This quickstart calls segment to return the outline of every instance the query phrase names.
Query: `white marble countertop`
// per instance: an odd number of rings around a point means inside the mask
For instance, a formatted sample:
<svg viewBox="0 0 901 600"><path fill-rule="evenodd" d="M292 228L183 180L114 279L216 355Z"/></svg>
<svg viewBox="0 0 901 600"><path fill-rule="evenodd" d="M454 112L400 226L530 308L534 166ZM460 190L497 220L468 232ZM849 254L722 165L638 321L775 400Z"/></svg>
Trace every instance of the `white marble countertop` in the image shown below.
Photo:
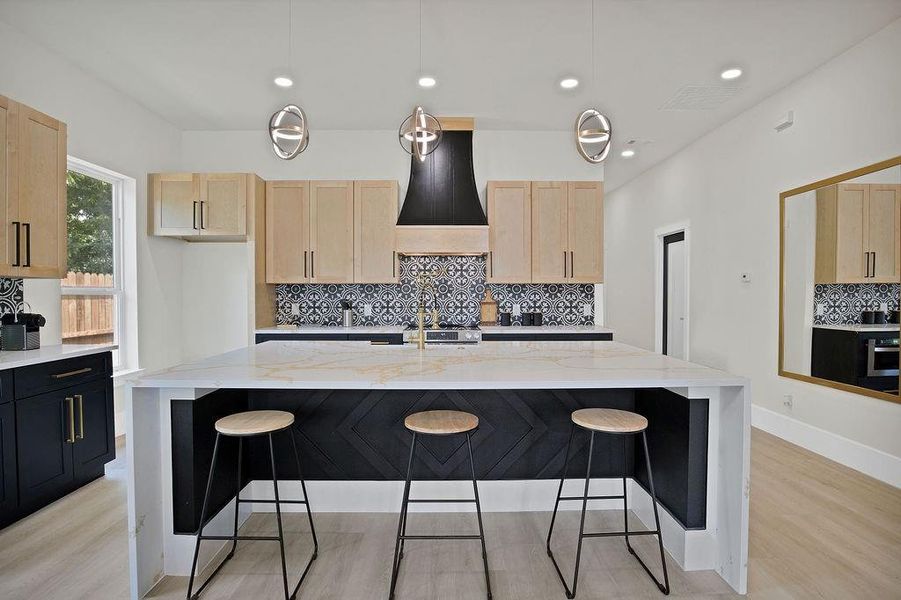
<svg viewBox="0 0 901 600"><path fill-rule="evenodd" d="M383 334L397 334L405 332L406 326L364 326L360 325L347 327L339 326L307 325L299 326L258 328L256 334L296 334L321 335L348 333ZM537 326L531 327L494 325L492 326L479 326L480 331L487 333L532 334L530 335L555 334L616 333L613 329L592 325L568 326Z"/></svg>
<svg viewBox="0 0 901 600"><path fill-rule="evenodd" d="M814 328L835 330L839 330L855 332L899 332L899 324L841 324L839 325L813 325Z"/></svg>
<svg viewBox="0 0 901 600"><path fill-rule="evenodd" d="M47 345L35 350L21 351L0 351L0 370L20 367L66 359L114 350L118 346L114 344L92 344L80 345L68 344L66 345Z"/></svg>
<svg viewBox="0 0 901 600"><path fill-rule="evenodd" d="M410 389L561 389L572 388L701 387L746 386L747 379L721 371L675 359L616 342L600 341L495 342L472 345L431 345L421 352L414 344L375 346L365 342L324 341L301 344L288 341L270 341L198 361L143 375L130 384L136 387L176 388Z"/></svg>

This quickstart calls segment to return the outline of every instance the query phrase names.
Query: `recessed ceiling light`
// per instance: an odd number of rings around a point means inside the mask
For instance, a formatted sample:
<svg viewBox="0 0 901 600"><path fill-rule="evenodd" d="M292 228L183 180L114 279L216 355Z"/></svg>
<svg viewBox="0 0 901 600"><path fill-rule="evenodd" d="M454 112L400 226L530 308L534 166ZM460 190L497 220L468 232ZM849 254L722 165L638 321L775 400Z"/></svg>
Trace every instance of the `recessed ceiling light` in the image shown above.
<svg viewBox="0 0 901 600"><path fill-rule="evenodd" d="M571 89L576 88L579 84L578 79L570 77L562 79L559 83L560 87L564 89Z"/></svg>
<svg viewBox="0 0 901 600"><path fill-rule="evenodd" d="M418 79L418 83L420 87L426 88L430 88L435 86L437 82L435 78L430 76L423 76Z"/></svg>
<svg viewBox="0 0 901 600"><path fill-rule="evenodd" d="M621 156L625 158L629 158L634 156L635 155L635 151L630 149L626 149L621 152Z"/></svg>
<svg viewBox="0 0 901 600"><path fill-rule="evenodd" d="M279 76L274 79L275 86L276 85L283 88L288 88L292 86L293 82L291 78L284 76Z"/></svg>
<svg viewBox="0 0 901 600"><path fill-rule="evenodd" d="M721 72L721 75L720 75L723 80L733 80L739 78L742 74L742 70L739 68L729 68Z"/></svg>

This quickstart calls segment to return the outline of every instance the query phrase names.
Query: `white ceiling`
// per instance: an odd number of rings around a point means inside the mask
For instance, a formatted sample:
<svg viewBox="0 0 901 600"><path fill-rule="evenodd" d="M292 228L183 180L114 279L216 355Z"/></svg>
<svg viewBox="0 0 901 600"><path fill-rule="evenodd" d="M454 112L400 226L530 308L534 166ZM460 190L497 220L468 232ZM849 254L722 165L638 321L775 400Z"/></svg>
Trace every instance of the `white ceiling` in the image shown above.
<svg viewBox="0 0 901 600"><path fill-rule="evenodd" d="M629 161L613 154L605 171L609 189L622 183L901 16L901 0L595 0L595 86L591 85L589 0L423 0L423 67L438 79L438 86L428 91L417 87L419 0L293 0L293 53L288 58L288 0L0 0L0 19L61 54L184 130L243 130L264 128L269 115L288 100L303 105L314 129L394 129L416 102L438 115L474 115L477 129L569 130L578 111L592 104L611 116L617 146L630 139L651 140ZM739 91L716 108L705 110L660 110L684 85L723 86L717 74L728 64L744 68ZM296 85L286 92L271 84L274 74L291 71ZM556 83L565 73L577 76L583 83L574 92L563 92Z"/></svg>

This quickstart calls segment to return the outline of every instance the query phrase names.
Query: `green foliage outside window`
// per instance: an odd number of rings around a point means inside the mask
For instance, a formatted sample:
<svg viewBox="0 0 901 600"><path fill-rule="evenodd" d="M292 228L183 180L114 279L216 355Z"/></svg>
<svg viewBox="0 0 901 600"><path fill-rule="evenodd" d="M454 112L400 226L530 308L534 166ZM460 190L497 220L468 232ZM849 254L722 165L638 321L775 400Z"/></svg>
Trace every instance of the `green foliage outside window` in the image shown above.
<svg viewBox="0 0 901 600"><path fill-rule="evenodd" d="M77 172L67 171L67 192L68 258L68 271L75 272L113 274L113 251L112 188L111 184Z"/></svg>

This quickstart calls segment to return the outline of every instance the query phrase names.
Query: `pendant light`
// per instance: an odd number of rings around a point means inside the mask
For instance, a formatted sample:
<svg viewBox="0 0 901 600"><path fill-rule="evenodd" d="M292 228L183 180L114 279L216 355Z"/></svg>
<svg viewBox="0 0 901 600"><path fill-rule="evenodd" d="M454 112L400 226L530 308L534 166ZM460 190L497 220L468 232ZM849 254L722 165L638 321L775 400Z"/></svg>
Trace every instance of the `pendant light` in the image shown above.
<svg viewBox="0 0 901 600"><path fill-rule="evenodd" d="M608 118L595 108L589 108L582 111L577 117L575 123L574 130L577 152L587 161L595 164L603 162L609 153L612 135L612 127ZM595 93L595 37L594 14L594 0L590 0L591 48L591 92Z"/></svg>
<svg viewBox="0 0 901 600"><path fill-rule="evenodd" d="M422 106L416 106L411 114L402 121L398 131L398 137L401 147L408 153L422 161L438 147L442 137L442 129L437 118L425 111ZM421 87L433 87L435 79L423 75L422 66L422 0L419 1L419 72L420 76L419 83ZM423 79L429 80L430 85L423 85Z"/></svg>
<svg viewBox="0 0 901 600"><path fill-rule="evenodd" d="M308 121L302 108L294 104L288 104L270 117L268 131L275 155L279 158L285 160L291 160L300 154L308 147L309 141ZM293 39L292 0L288 0L288 64L292 62ZM275 83L281 87L289 87L294 84L288 76L280 76L275 79Z"/></svg>

